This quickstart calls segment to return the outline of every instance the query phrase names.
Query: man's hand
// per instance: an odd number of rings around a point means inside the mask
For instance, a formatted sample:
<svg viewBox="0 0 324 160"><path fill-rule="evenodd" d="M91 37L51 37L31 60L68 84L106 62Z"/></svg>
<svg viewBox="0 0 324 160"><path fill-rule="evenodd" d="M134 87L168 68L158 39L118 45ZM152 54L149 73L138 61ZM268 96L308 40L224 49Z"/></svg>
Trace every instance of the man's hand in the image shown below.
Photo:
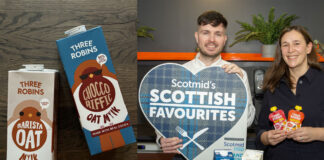
<svg viewBox="0 0 324 160"><path fill-rule="evenodd" d="M179 151L176 150L181 147L182 147L182 139L177 138L179 137L165 138L161 137L160 140L161 147L164 153L178 153L179 155Z"/></svg>
<svg viewBox="0 0 324 160"><path fill-rule="evenodd" d="M235 64L231 63L232 64L224 64L222 67L226 73L235 73L239 74L240 77L243 78L243 73L241 68Z"/></svg>
<svg viewBox="0 0 324 160"><path fill-rule="evenodd" d="M272 145L272 146L276 145L286 139L287 135L286 135L284 130L268 130L270 131L263 132L261 136L261 140L264 145Z"/></svg>

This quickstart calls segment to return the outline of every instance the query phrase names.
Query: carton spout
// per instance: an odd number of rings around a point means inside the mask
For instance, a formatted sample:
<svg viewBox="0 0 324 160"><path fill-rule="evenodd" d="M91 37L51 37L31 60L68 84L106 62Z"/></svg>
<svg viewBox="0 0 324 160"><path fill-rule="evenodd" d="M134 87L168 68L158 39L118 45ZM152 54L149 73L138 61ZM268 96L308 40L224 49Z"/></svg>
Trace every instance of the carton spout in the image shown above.
<svg viewBox="0 0 324 160"><path fill-rule="evenodd" d="M26 67L25 68L25 70L30 71L43 71L44 69L44 64L23 64L22 66Z"/></svg>
<svg viewBox="0 0 324 160"><path fill-rule="evenodd" d="M85 25L81 25L76 27L75 27L64 32L66 34L64 35L70 36L80 33L87 31L86 30L86 29Z"/></svg>

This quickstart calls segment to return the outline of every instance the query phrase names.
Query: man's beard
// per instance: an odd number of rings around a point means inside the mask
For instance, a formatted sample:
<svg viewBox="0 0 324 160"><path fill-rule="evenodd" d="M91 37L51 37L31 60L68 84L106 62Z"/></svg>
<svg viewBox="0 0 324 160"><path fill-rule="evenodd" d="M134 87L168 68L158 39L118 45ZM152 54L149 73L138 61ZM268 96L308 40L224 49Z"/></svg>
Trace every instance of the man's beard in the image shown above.
<svg viewBox="0 0 324 160"><path fill-rule="evenodd" d="M213 58L215 58L219 56L221 52L221 51L216 54L211 54L213 55L208 54L201 49L200 48L198 45L197 50L199 53L200 51L200 54L206 57Z"/></svg>

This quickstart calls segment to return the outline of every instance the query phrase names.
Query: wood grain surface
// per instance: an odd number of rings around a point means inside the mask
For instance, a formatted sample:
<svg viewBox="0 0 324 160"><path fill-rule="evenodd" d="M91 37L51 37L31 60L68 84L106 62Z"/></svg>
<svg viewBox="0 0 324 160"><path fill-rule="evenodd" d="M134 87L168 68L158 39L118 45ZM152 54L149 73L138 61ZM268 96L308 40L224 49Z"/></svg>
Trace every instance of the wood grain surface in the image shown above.
<svg viewBox="0 0 324 160"><path fill-rule="evenodd" d="M89 29L98 26L102 27L110 52L124 99L128 110L131 122L135 126L134 131L136 134L137 112L137 77L136 56L137 40L135 28L137 16L137 0L44 0L1 0L0 3L0 160L6 160L7 122L7 93L8 71L21 68L21 64L45 64L45 68L55 69L59 70L58 123L57 146L58 160L86 160L90 159L95 160L107 159L118 160L128 160L137 159L136 150L136 143L93 156L90 156L86 142L80 124L69 86L59 56L55 41L61 38L65 37L64 32L69 29L80 25L84 25Z"/></svg>

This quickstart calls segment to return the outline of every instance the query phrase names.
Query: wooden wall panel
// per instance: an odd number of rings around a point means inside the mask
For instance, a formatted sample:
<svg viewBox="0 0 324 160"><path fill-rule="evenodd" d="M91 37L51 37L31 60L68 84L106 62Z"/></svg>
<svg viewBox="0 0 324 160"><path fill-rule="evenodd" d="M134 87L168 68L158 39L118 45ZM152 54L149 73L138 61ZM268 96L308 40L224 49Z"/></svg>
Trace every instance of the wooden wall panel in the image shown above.
<svg viewBox="0 0 324 160"><path fill-rule="evenodd" d="M86 160L91 159L95 160L108 159L132 160L137 158L136 151L136 144L133 144L97 155L91 157L89 153L85 139L81 130L80 125L69 86L60 60L55 41L61 38L65 37L64 31L79 25L85 25L89 29L98 26L102 26L117 75L123 96L130 115L131 123L135 126L137 119L137 92L136 87L137 83L136 56L137 40L135 28L137 16L137 0L45 0L1 0L0 3L0 160L6 159L7 117L7 92L8 70L20 69L22 64L34 63L39 64L45 64L45 68L58 69L60 73L58 116L58 128L57 151L59 160ZM136 126L134 130L136 134Z"/></svg>

